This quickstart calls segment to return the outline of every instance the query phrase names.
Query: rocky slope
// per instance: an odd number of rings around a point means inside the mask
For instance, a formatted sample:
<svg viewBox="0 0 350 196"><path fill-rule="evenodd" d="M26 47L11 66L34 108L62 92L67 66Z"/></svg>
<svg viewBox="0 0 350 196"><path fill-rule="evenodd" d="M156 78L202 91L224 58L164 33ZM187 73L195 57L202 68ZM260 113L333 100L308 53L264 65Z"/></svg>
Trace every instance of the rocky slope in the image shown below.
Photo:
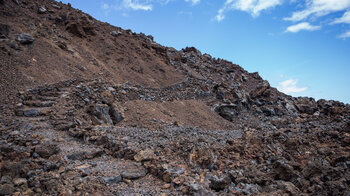
<svg viewBox="0 0 350 196"><path fill-rule="evenodd" d="M350 195L350 106L337 101L315 100L311 98L294 98L277 91L256 73L248 73L239 66L225 60L213 58L192 47L178 51L155 43L152 37L119 28L97 21L90 16L67 5L49 0L1 0L0 5L0 88L1 92L0 149L0 195L202 195Z"/></svg>

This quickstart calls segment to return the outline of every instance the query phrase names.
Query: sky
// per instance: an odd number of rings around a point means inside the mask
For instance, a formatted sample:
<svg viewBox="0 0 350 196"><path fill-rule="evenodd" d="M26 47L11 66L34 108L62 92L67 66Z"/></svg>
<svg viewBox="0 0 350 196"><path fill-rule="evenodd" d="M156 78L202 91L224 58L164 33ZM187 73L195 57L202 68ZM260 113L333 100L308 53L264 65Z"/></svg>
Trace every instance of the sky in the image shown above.
<svg viewBox="0 0 350 196"><path fill-rule="evenodd" d="M294 96L306 96L318 99L338 100L350 104L350 0L106 0L102 1L90 0L63 0L64 3L70 3L73 7L81 10L101 21L138 33L142 32L148 35L153 35L156 42L179 50L188 46L194 46L203 53L207 53L214 57L228 60L241 66L249 72L257 72L274 87L287 94Z"/></svg>

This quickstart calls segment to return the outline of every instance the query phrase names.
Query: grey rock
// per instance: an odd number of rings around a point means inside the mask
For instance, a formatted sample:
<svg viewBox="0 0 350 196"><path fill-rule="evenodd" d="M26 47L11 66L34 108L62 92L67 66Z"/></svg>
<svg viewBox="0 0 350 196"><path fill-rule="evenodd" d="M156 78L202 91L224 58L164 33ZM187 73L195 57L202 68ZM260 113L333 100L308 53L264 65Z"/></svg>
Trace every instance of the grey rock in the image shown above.
<svg viewBox="0 0 350 196"><path fill-rule="evenodd" d="M39 115L39 111L35 109L31 109L23 111L23 115L27 117L35 117Z"/></svg>
<svg viewBox="0 0 350 196"><path fill-rule="evenodd" d="M35 38L30 34L25 33L17 35L17 40L22 44L30 44L34 42L35 40Z"/></svg>
<svg viewBox="0 0 350 196"><path fill-rule="evenodd" d="M48 158L53 155L59 152L59 149L57 145L53 144L44 144L39 146L38 146L35 148L35 152L40 155L40 156L44 158Z"/></svg>
<svg viewBox="0 0 350 196"><path fill-rule="evenodd" d="M231 120L230 121L238 115L238 111L240 110L238 106L234 104L222 104L224 105L216 106L214 110L221 116L227 120Z"/></svg>
<svg viewBox="0 0 350 196"><path fill-rule="evenodd" d="M124 169L121 174L122 177L128 179L137 179L143 177L147 175L147 171L143 166L139 166L135 164L131 164Z"/></svg>
<svg viewBox="0 0 350 196"><path fill-rule="evenodd" d="M15 190L16 189L12 186L14 185L8 184L3 184L5 185L0 185L0 195L12 195Z"/></svg>
<svg viewBox="0 0 350 196"><path fill-rule="evenodd" d="M122 34L120 31L112 31L110 34L113 36L117 37L118 36Z"/></svg>
<svg viewBox="0 0 350 196"><path fill-rule="evenodd" d="M122 113L118 111L116 107L110 107L110 116L114 124L116 124L122 121L124 118Z"/></svg>
<svg viewBox="0 0 350 196"><path fill-rule="evenodd" d="M62 9L62 7L58 5L54 4L52 4L52 8L53 7L57 9Z"/></svg>
<svg viewBox="0 0 350 196"><path fill-rule="evenodd" d="M226 189L231 183L231 182L230 178L226 176L224 177L218 178L220 177L214 176L210 178L210 182L209 187L214 190L216 191L220 191Z"/></svg>
<svg viewBox="0 0 350 196"><path fill-rule="evenodd" d="M2 176L1 181L0 179L0 184L12 184L12 180L11 179L9 176Z"/></svg>
<svg viewBox="0 0 350 196"><path fill-rule="evenodd" d="M134 157L134 158L137 162L146 161L154 159L155 155L153 151L154 150L148 149L141 151L137 153Z"/></svg>
<svg viewBox="0 0 350 196"><path fill-rule="evenodd" d="M104 180L106 184L113 184L118 183L122 181L122 176L120 175L116 175L118 176L108 177L103 177L103 181Z"/></svg>
<svg viewBox="0 0 350 196"><path fill-rule="evenodd" d="M40 14L44 14L48 11L47 10L44 6L42 6L38 9L38 13Z"/></svg>
<svg viewBox="0 0 350 196"><path fill-rule="evenodd" d="M109 114L110 109L108 105L102 104L96 104L94 105L90 105L88 109L88 113L91 113L93 116L94 117L93 120L95 120L95 124L102 124L104 123L112 125L113 123L113 122Z"/></svg>

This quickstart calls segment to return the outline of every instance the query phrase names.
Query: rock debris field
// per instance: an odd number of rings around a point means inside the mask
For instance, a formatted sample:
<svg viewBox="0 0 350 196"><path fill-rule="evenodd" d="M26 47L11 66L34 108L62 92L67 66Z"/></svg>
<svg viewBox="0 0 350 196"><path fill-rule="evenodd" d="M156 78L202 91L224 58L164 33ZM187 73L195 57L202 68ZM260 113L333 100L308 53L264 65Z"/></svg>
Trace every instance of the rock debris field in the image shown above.
<svg viewBox="0 0 350 196"><path fill-rule="evenodd" d="M157 44L151 36L122 29L96 20L90 16L65 4L49 0L9 0L0 2L0 98L0 195L313 195L350 195L350 105L331 100L316 100L305 97L291 97L280 92L260 77L258 73L249 73L238 65L203 54L194 47L189 47L179 50Z"/></svg>

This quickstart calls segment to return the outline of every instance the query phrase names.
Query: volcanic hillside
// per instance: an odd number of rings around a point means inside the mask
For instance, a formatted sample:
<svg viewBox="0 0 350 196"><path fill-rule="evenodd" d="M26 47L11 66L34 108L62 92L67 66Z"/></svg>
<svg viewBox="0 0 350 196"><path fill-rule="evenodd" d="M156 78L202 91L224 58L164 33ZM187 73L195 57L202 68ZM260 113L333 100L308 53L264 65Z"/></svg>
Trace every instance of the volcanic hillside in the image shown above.
<svg viewBox="0 0 350 196"><path fill-rule="evenodd" d="M0 0L0 188L0 195L188 195L350 195L350 106L337 101L315 100L311 98L287 96L271 86L256 73L249 73L239 66L225 60L213 58L208 54L203 54L194 47L189 47L179 50L157 44L150 35L139 34L103 23L68 5L51 0Z"/></svg>

